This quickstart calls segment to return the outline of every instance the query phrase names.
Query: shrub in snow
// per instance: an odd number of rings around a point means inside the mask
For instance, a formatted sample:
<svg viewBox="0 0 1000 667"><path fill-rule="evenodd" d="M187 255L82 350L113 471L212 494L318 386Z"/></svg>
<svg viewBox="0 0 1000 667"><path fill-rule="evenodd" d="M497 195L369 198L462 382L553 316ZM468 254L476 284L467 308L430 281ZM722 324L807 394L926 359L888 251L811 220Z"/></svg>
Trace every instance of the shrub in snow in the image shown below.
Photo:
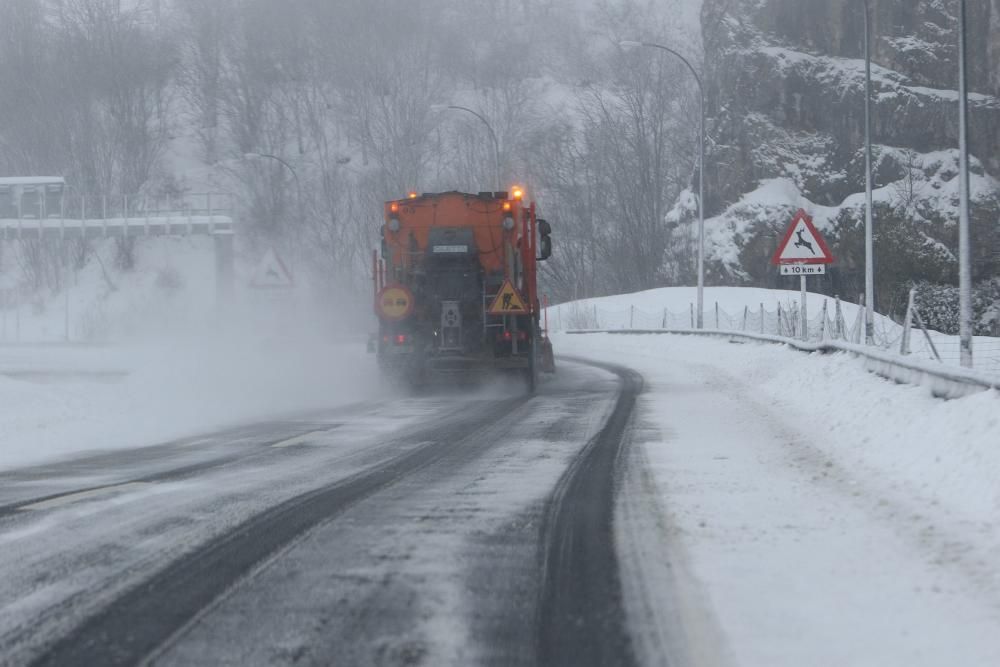
<svg viewBox="0 0 1000 667"><path fill-rule="evenodd" d="M955 335L959 334L959 291L957 287L950 285L935 284L927 282L917 282L910 285L916 290L915 303L927 327L943 333ZM973 291L973 331L974 335L997 336L1000 324L1000 277L976 285Z"/></svg>

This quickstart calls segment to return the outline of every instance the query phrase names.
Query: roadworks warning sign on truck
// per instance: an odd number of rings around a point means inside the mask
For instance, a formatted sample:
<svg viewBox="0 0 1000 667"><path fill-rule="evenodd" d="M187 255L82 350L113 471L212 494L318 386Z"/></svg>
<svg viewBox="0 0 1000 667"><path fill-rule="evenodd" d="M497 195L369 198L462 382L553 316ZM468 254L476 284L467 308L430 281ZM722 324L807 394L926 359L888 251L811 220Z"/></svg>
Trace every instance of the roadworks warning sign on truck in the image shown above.
<svg viewBox="0 0 1000 667"><path fill-rule="evenodd" d="M528 310L524 300L509 280L506 280L488 310L489 314L494 315L521 315L528 314Z"/></svg>

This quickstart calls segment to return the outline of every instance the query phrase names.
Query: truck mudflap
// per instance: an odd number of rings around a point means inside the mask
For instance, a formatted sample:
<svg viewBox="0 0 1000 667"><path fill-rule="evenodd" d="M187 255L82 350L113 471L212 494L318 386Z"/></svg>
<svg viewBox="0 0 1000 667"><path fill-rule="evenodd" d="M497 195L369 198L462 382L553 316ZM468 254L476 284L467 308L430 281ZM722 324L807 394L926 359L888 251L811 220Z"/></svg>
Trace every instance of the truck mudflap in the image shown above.
<svg viewBox="0 0 1000 667"><path fill-rule="evenodd" d="M555 373L554 351L551 342L546 335L540 339L540 371L547 373Z"/></svg>

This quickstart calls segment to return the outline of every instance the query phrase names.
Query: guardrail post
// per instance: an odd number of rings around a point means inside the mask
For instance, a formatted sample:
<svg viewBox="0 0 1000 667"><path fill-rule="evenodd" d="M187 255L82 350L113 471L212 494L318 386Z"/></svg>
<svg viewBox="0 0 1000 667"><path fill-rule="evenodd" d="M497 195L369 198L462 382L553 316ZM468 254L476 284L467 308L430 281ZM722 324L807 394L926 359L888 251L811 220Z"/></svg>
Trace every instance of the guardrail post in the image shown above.
<svg viewBox="0 0 1000 667"><path fill-rule="evenodd" d="M908 297L908 301L901 339L900 350L900 355L906 355L910 354L910 341L912 320L915 296L915 289L910 289Z"/></svg>

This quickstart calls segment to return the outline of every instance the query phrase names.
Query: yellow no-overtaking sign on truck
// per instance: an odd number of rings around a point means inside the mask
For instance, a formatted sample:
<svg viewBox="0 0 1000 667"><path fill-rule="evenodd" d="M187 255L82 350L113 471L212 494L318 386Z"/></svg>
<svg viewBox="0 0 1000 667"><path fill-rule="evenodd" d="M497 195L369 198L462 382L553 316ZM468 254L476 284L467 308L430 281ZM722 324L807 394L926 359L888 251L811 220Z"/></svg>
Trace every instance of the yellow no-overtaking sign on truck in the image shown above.
<svg viewBox="0 0 1000 667"><path fill-rule="evenodd" d="M414 303L412 292L403 285L390 285L383 288L376 297L375 305L376 313L382 320L397 321L407 318L412 312Z"/></svg>

